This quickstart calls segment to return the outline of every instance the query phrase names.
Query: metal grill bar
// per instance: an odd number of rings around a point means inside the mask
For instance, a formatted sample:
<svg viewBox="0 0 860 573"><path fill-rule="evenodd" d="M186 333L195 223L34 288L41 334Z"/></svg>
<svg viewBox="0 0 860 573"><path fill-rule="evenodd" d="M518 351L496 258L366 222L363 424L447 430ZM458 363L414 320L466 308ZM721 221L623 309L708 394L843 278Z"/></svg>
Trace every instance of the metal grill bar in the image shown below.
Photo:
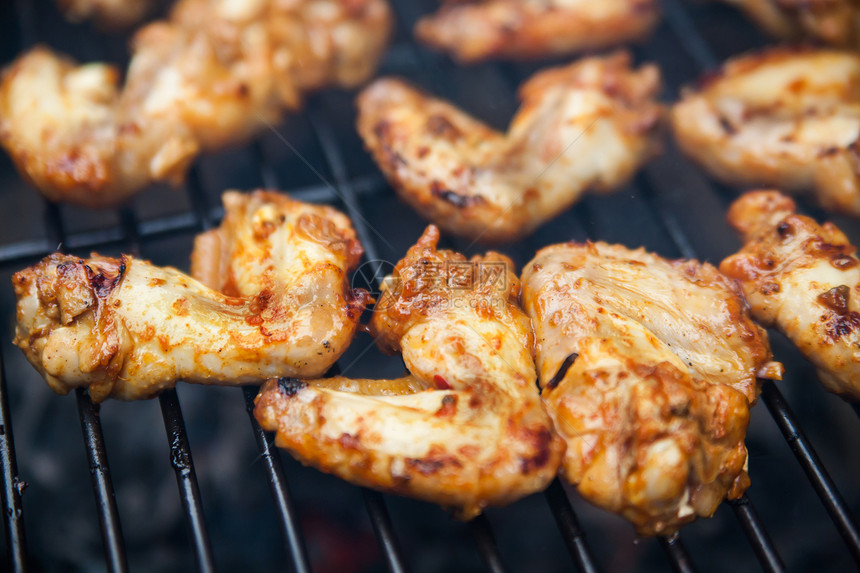
<svg viewBox="0 0 860 573"><path fill-rule="evenodd" d="M159 399L161 409L170 451L170 461L175 473L181 501L194 548L195 556L200 572L211 573L215 571L214 561L192 455L185 425L176 391L172 388L162 392ZM119 210L120 223L131 251L136 256L140 255L140 241L136 216L130 208L126 207Z"/></svg>
<svg viewBox="0 0 860 573"><path fill-rule="evenodd" d="M3 476L2 500L4 511L4 519L7 554L7 564L10 571L21 573L27 570L26 553L26 542L21 495L26 485L19 477L16 458L12 428L12 420L9 409L4 364L0 354L0 464Z"/></svg>
<svg viewBox="0 0 860 573"><path fill-rule="evenodd" d="M276 452L272 450L265 433L254 417L254 400L259 388L252 386L242 386L242 392L254 435L264 466L282 530L285 537L286 547L293 569L297 573L310 573L311 569L304 541L301 533L281 461ZM198 169L194 166L189 173L186 189L199 228L205 231L214 227L214 219L208 205ZM264 184L272 188L277 186L274 179L273 170L269 169L270 182ZM258 161L262 162L262 155L259 144L255 144ZM262 175L266 178L262 163L260 163Z"/></svg>
<svg viewBox="0 0 860 573"><path fill-rule="evenodd" d="M679 534L676 533L669 537L658 537L659 541L666 553L675 572L678 573L695 573L697 570L690 556L681 541Z"/></svg>
<svg viewBox="0 0 860 573"><path fill-rule="evenodd" d="M481 514L468 523L468 527L480 553L488 569L492 573L505 573L506 569L503 564L500 557L497 543L488 519L485 514Z"/></svg>
<svg viewBox="0 0 860 573"><path fill-rule="evenodd" d="M781 393L771 381L765 381L762 386L762 396L777 425L803 468L842 537L855 561L860 565L860 536L856 524L841 495L818 457L814 449L797 422L791 409Z"/></svg>
<svg viewBox="0 0 860 573"><path fill-rule="evenodd" d="M170 461L175 472L181 500L191 535L199 570L207 573L215 571L215 567L197 480L186 430L178 398L174 389L168 389L158 396L170 449Z"/></svg>
<svg viewBox="0 0 860 573"><path fill-rule="evenodd" d="M811 444L803 433L793 413L781 393L771 381L762 381L762 395L768 409L819 496L856 562L860 565L860 535L855 522L841 495L817 455ZM677 0L664 0L667 18L673 31L702 70L706 71L715 69L719 64L719 60L701 36L695 32L695 27ZM754 543L757 555L761 558L763 548ZM750 535L751 543L755 539Z"/></svg>
<svg viewBox="0 0 860 573"><path fill-rule="evenodd" d="M126 552L110 471L99 414L99 407L94 404L84 389L78 387L75 392L78 411L88 459L93 489L103 541L108 570L114 573L128 571L128 566ZM62 245L65 237L65 226L58 205L45 201L46 228L49 238Z"/></svg>
<svg viewBox="0 0 860 573"><path fill-rule="evenodd" d="M763 567L765 571L773 573L786 571L784 564L762 523L752 503L745 493L741 498L728 502L732 508L746 534L750 541L751 545Z"/></svg>
<svg viewBox="0 0 860 573"><path fill-rule="evenodd" d="M405 573L409 570L403 557L386 505L381 494L372 490L362 488L362 493L368 514L379 544L384 554L387 567L390 573Z"/></svg>
<svg viewBox="0 0 860 573"><path fill-rule="evenodd" d="M347 179L344 161L336 142L336 138L327 122L323 120L317 107L312 104L309 114L313 130L322 148L327 164L335 179L336 190L348 213L365 250L365 257L370 260L378 260L378 253L372 235L372 231L367 224L358 204L354 189ZM364 500L381 548L384 552L389 570L393 573L406 572L406 568L383 497L378 492L363 489Z"/></svg>
<svg viewBox="0 0 860 573"><path fill-rule="evenodd" d="M128 571L126 551L113 488L99 415L99 407L92 402L85 390L77 388L75 392L89 465L92 485L95 496L108 570L112 573L123 573Z"/></svg>
<svg viewBox="0 0 860 573"><path fill-rule="evenodd" d="M354 189L349 181L345 164L334 133L328 122L324 120L318 107L312 106L309 114L312 126L323 151L327 164L334 177L336 186L341 192L340 196L352 220L358 235L365 249L365 255L368 260L379 260L379 253L372 235L378 234L367 222L358 205ZM484 516L479 516L477 524L471 526L480 551L491 571L502 573L503 569L497 547L494 541L490 525ZM379 503L384 505L384 500L379 496Z"/></svg>
<svg viewBox="0 0 860 573"><path fill-rule="evenodd" d="M286 539L287 549L294 573L310 573L311 569L302 535L299 527L291 497L280 458L277 453L268 442L266 434L259 425L254 416L254 399L259 389L254 386L244 386L242 389L254 436L261 453L260 456L263 462L271 492L278 512L279 521Z"/></svg>
<svg viewBox="0 0 860 573"><path fill-rule="evenodd" d="M562 534L563 539L570 553L581 573L595 573L599 571L590 549L586 541L586 534L582 529L560 481L555 478L546 491L545 496L558 526Z"/></svg>

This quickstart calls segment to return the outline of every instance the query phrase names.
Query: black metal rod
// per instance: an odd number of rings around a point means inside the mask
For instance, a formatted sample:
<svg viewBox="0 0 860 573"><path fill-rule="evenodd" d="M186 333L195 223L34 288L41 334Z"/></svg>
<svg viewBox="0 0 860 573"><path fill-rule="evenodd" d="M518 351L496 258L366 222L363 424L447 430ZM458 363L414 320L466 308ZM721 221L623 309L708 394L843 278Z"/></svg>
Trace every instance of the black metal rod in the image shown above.
<svg viewBox="0 0 860 573"><path fill-rule="evenodd" d="M668 557L673 569L676 573L693 573L697 570L689 554L681 541L679 534L677 532L669 537L659 537L659 542L664 549Z"/></svg>
<svg viewBox="0 0 860 573"><path fill-rule="evenodd" d="M2 355L0 353L0 463L3 475L2 501L4 510L4 527L7 550L7 563L9 570L18 573L27 571L26 548L26 540L23 516L22 494L27 483L19 479L12 428L12 418L9 410L8 397Z"/></svg>
<svg viewBox="0 0 860 573"><path fill-rule="evenodd" d="M793 412L778 388L771 381L762 381L762 397L777 425L810 481L844 540L855 561L860 565L860 533L854 519L846 505L842 496L836 487L814 449L797 422Z"/></svg>
<svg viewBox="0 0 860 573"><path fill-rule="evenodd" d="M99 407L93 403L86 391L78 387L75 393L88 460L92 485L94 492L108 569L112 573L129 571L124 541L111 479L109 465L99 415Z"/></svg>
<svg viewBox="0 0 860 573"><path fill-rule="evenodd" d="M680 0L662 0L662 6L668 24L687 52L701 69L714 69L721 63L702 36L697 31L686 9Z"/></svg>
<svg viewBox="0 0 860 573"><path fill-rule="evenodd" d="M748 496L745 494L738 499L727 502L732 508L747 536L752 547L764 570L773 573L778 573L786 570L784 564L771 539L760 520L758 514Z"/></svg>
<svg viewBox="0 0 860 573"><path fill-rule="evenodd" d="M505 573L506 570L500 556L497 543L488 519L483 513L467 523L469 530L477 546L478 550L486 565L488 570L492 573Z"/></svg>
<svg viewBox="0 0 860 573"><path fill-rule="evenodd" d="M386 560L386 564L390 573L406 573L408 569L402 555L398 540L394 534L393 526L382 495L375 491L362 488L363 496L370 520L378 541Z"/></svg>
<svg viewBox="0 0 860 573"><path fill-rule="evenodd" d="M199 570L207 573L215 571L214 562L198 485L189 443L179 401L174 389L167 389L159 397L166 432L170 448L170 461L175 471L180 497L185 513L195 551L195 555Z"/></svg>
<svg viewBox="0 0 860 573"><path fill-rule="evenodd" d="M310 573L311 568L306 549L280 458L269 443L266 434L257 422L254 416L254 399L259 388L245 385L242 389L254 436L260 451L260 457L263 462L272 495L275 501L280 524L284 534L293 569L297 573Z"/></svg>
<svg viewBox="0 0 860 573"><path fill-rule="evenodd" d="M370 226L359 207L356 192L348 178L344 160L338 145L336 136L329 124L323 118L317 106L311 106L309 117L317 139L320 144L328 166L334 177L336 189L352 221L359 239L364 247L367 260L379 260L378 250L372 235L382 238L380 234Z"/></svg>
<svg viewBox="0 0 860 573"><path fill-rule="evenodd" d="M578 568L581 573L597 573L599 569L587 543L585 534L580 525L566 493L559 480L555 479L546 491L545 496L567 547Z"/></svg>

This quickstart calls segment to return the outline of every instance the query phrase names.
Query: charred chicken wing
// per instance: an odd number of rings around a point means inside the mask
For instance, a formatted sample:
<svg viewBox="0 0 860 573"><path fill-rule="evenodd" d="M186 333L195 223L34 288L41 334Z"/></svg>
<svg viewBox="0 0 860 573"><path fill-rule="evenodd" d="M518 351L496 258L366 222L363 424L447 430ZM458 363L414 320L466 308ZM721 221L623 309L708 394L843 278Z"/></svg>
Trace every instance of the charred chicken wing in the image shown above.
<svg viewBox="0 0 860 573"><path fill-rule="evenodd" d="M356 264L362 251L348 218L331 208L303 204L269 191L246 195L228 191L224 196L226 214L222 227L201 237L195 250L195 270L225 295L171 268L158 267L134 257L109 258L93 255L89 260L57 253L14 275L13 284L18 301L15 343L56 393L64 394L74 387L86 387L95 402L110 397L128 400L150 397L180 380L206 384L256 384L272 376L321 376L349 345L365 302L364 292L351 292L348 287L347 271Z"/></svg>
<svg viewBox="0 0 860 573"><path fill-rule="evenodd" d="M567 66L546 70L531 78L520 90L522 105L505 135L495 131L451 105L431 97L396 79L380 79L359 96L358 131L381 169L403 199L430 220L451 233L489 242L512 240L529 233L573 204L587 189L606 193L626 183L641 165L658 152L661 107L654 99L660 87L659 70L651 64L633 71L629 55L620 52L611 56L587 58Z"/></svg>
<svg viewBox="0 0 860 573"><path fill-rule="evenodd" d="M740 280L755 319L767 326L773 326L785 334L818 369L820 379L827 389L851 401L860 400L860 279L860 269L854 248L842 232L832 223L818 224L811 218L797 214L794 201L776 191L758 191L745 194L731 206L728 216L730 224L738 230L746 244L739 252L723 261L720 268L726 275Z"/></svg>
<svg viewBox="0 0 860 573"><path fill-rule="evenodd" d="M643 39L651 33L659 18L659 9L657 0L446 0L440 11L419 21L415 30L418 38L426 44L451 53L461 62L471 62L489 59L530 59L569 54L608 47Z"/></svg>
<svg viewBox="0 0 860 573"><path fill-rule="evenodd" d="M390 26L390 12L386 0L301 0L282 3L274 0L183 0L174 8L170 20L148 25L134 36L132 60L122 89L118 84L118 70L105 64L79 65L40 46L13 62L0 81L0 140L23 176L49 198L94 207L115 205L153 181L180 181L197 153L246 139L264 125L277 121L284 109L297 109L305 92L328 85L353 86L369 77L386 43Z"/></svg>
<svg viewBox="0 0 860 573"><path fill-rule="evenodd" d="M588 501L631 520L640 535L667 535L700 516L711 516L723 498L738 498L749 485L745 439L750 406L758 396L757 377L780 378L782 365L772 362L766 333L752 322L737 287L710 265L685 260L670 261L649 253L601 243L569 244L545 247L523 270L523 305L535 328L537 363L544 402L567 446L561 472Z"/></svg>
<svg viewBox="0 0 860 573"><path fill-rule="evenodd" d="M787 40L811 39L827 44L841 47L857 49L860 45L860 3L856 0L723 0L742 9L759 25L774 37Z"/></svg>
<svg viewBox="0 0 860 573"><path fill-rule="evenodd" d="M263 428L276 432L276 443L303 462L357 484L453 507L462 519L472 518L489 505L501 505L542 489L555 477L564 447L541 404L535 381L532 326L517 304L520 287L510 259L492 252L469 260L457 253L435 249L440 233L431 225L386 281L369 327L383 351L401 352L410 375L396 380L352 380L342 377L301 381L285 379L267 381L256 400L255 415Z"/></svg>
<svg viewBox="0 0 860 573"><path fill-rule="evenodd" d="M800 48L777 48L731 60L715 75L704 80L699 89L688 92L674 108L672 118L675 135L682 149L715 176L728 183L743 186L772 185L790 192L813 191L822 207L858 217L860 213L860 191L858 141L860 134L860 56L831 50Z"/></svg>

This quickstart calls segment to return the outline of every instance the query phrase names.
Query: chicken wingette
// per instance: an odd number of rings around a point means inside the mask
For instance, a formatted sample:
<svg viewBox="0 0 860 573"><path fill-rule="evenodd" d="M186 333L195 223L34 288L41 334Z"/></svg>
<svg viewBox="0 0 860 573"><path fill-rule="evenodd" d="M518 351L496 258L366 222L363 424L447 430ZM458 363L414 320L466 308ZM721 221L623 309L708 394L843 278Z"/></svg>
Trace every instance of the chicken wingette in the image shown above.
<svg viewBox="0 0 860 573"><path fill-rule="evenodd" d="M652 64L633 70L630 55L620 52L610 56L586 58L569 65L543 70L520 88L521 106L506 134L499 133L451 105L423 93L397 79L380 79L363 91L358 100L358 130L370 152L401 198L432 222L451 233L486 242L510 241L525 235L571 206L585 191L609 192L625 184L644 163L660 151L661 106L655 100L660 84L660 71Z"/></svg>
<svg viewBox="0 0 860 573"><path fill-rule="evenodd" d="M320 380L273 379L267 382L256 399L255 416L264 429L276 432L275 443L305 463L359 485L433 502L453 509L461 519L473 518L486 507L505 504L542 489L555 477L564 447L541 404L536 384L531 325L516 302L521 288L509 259L494 252L470 259L451 251L436 249L439 231L431 225L385 282L369 328L382 350L401 353L409 374L396 380L354 380L341 376Z"/></svg>
<svg viewBox="0 0 860 573"><path fill-rule="evenodd" d="M757 191L746 194L733 203L728 214L729 222L741 235L745 245L738 253L725 259L720 266L722 272L740 281L754 318L766 326L775 327L787 336L816 367L821 381L827 389L850 401L860 401L860 267L855 248L833 223L819 224L811 218L796 213L796 205L791 199L776 191Z"/></svg>
<svg viewBox="0 0 860 573"><path fill-rule="evenodd" d="M523 305L535 328L537 364L543 399L558 431L568 444L561 471L586 500L631 520L639 535L667 535L700 516L711 516L723 498L737 499L749 485L745 439L750 407L760 393L757 377L781 378L782 365L772 362L766 333L752 321L738 287L710 265L690 260L670 261L644 251L601 243L565 244L543 248L523 270Z"/></svg>
<svg viewBox="0 0 860 573"><path fill-rule="evenodd" d="M782 40L813 40L817 42L840 47L855 49L860 48L860 2L856 0L723 0L740 8L771 35Z"/></svg>
<svg viewBox="0 0 860 573"><path fill-rule="evenodd" d="M773 48L731 59L721 71L704 79L698 89L688 91L673 108L672 119L675 135L682 150L721 181L738 186L774 186L789 192L811 192L824 208L860 218L860 190L858 144L860 133L860 55L825 49L797 48Z"/></svg>
<svg viewBox="0 0 860 573"><path fill-rule="evenodd" d="M154 181L180 182L197 153L246 140L262 128L279 120L283 111L299 107L304 93L327 86L355 86L370 77L385 47L392 22L387 0L302 0L287 2L272 0L181 0L173 9L169 20L149 24L136 34L132 42L133 55L122 88L117 68L103 64L79 65L41 46L31 50L10 65L0 80L0 141L23 177L50 199L95 207L114 206Z"/></svg>
<svg viewBox="0 0 860 573"><path fill-rule="evenodd" d="M452 53L461 62L472 62L490 59L532 59L565 55L615 46L629 42L640 41L650 35L659 20L659 5L655 0L446 0L439 12L421 19L415 27L416 36L423 42L435 48Z"/></svg>

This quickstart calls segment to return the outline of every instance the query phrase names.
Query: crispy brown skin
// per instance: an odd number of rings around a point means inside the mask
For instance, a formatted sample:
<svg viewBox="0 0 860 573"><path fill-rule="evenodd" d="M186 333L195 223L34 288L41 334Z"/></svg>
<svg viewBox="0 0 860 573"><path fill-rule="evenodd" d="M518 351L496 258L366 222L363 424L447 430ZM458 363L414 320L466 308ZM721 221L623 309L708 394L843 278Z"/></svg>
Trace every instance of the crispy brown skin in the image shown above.
<svg viewBox="0 0 860 573"><path fill-rule="evenodd" d="M741 235L746 244L740 251L724 260L719 268L726 274L740 281L755 318L764 325L775 327L786 335L818 369L820 379L826 388L849 401L860 401L860 263L856 256L856 249L833 223L828 222L821 225L809 217L797 214L794 201L776 191L754 191L743 196L733 203L728 214L728 221Z"/></svg>
<svg viewBox="0 0 860 573"><path fill-rule="evenodd" d="M108 64L79 64L39 46L19 57L4 72L0 81L0 140L21 174L48 198L93 207L114 206L155 181L179 183L197 154L245 141L265 127L278 122L285 111L299 108L305 93L328 86L355 87L371 76L387 43L391 27L391 12L386 0L301 0L284 2L276 0L182 0L175 5L168 20L150 23L135 34L131 43L133 54L123 85L119 85L120 71Z"/></svg>
<svg viewBox="0 0 860 573"><path fill-rule="evenodd" d="M659 19L659 6L656 0L562 0L459 0L445 2L438 13L422 18L416 25L415 32L419 40L437 49L449 52L460 62L472 62L490 59L533 59L564 55L605 48L643 39L650 35Z"/></svg>
<svg viewBox="0 0 860 573"><path fill-rule="evenodd" d="M545 70L530 78L520 89L521 107L503 135L449 104L423 93L398 79L382 78L364 90L358 100L358 130L367 148L400 197L428 219L448 232L488 243L511 241L524 236L571 206L585 191L610 192L627 183L640 167L660 151L662 108L655 100L660 87L660 72L653 64L634 69L630 55L620 52L608 56L585 58L568 65Z"/></svg>
<svg viewBox="0 0 860 573"><path fill-rule="evenodd" d="M523 304L535 327L538 366L544 402L568 447L561 471L586 499L631 521L640 535L668 535L700 516L711 516L723 498L738 498L749 485L745 439L750 407L759 393L757 377L780 378L782 366L772 362L766 333L752 321L735 284L709 265L687 260L670 261L646 252L602 243L570 243L543 248L523 271Z"/></svg>
<svg viewBox="0 0 860 573"><path fill-rule="evenodd" d="M520 288L510 260L494 252L468 260L458 253L435 249L440 234L432 225L398 264L376 308L369 328L383 351L401 352L410 374L397 380L353 380L343 377L321 380L269 380L256 399L255 416L265 430L276 431L276 443L303 462L359 485L429 501L454 509L459 518L471 519L489 505L504 505L546 487L556 474L564 448L540 402L535 383L532 334L529 322L516 303Z"/></svg>
<svg viewBox="0 0 860 573"><path fill-rule="evenodd" d="M148 398L182 380L195 383L233 385L261 382L272 376L320 376L335 362L352 340L367 294L350 290L346 272L356 265L362 251L347 217L331 208L304 204L272 192L245 194L230 192L224 194L226 213L224 224L201 240L211 248L195 255L197 269L219 267L224 258L224 275L207 271L205 279L227 294L217 292L174 269L159 267L127 255L117 259L93 255L89 260L57 253L14 275L13 284L18 301L15 343L55 391L64 394L74 387L86 387L95 402L111 397L127 400Z"/></svg>

